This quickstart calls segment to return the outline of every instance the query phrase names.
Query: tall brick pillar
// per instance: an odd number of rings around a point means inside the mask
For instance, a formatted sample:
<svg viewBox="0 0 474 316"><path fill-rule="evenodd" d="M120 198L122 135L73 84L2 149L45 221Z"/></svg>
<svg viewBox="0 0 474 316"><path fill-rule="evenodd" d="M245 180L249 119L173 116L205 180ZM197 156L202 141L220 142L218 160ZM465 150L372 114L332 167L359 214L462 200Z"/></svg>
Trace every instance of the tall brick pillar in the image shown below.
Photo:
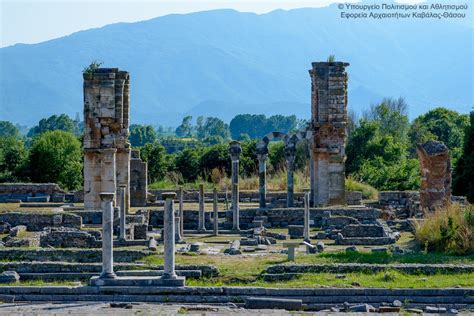
<svg viewBox="0 0 474 316"><path fill-rule="evenodd" d="M424 209L428 209L433 211L438 207L443 207L447 205L451 202L451 184L452 180L451 175L451 165L449 149L445 144L439 141L430 140L423 144L418 144L416 150L420 160L421 170L420 205Z"/></svg>
<svg viewBox="0 0 474 316"><path fill-rule="evenodd" d="M130 193L130 145L128 141L129 129L129 72L120 71L116 68L99 68L91 72L83 74L84 82L84 189L84 208L100 210L101 206L100 192L117 192L116 196L120 196L118 191L120 185L125 185L126 199L126 208L129 209ZM114 199L113 204L117 204Z"/></svg>
<svg viewBox="0 0 474 316"><path fill-rule="evenodd" d="M313 198L313 205L337 205L346 203L345 196L345 148L347 133L347 74L345 68L350 64L342 62L314 62L309 72L312 81L311 92L311 103L312 107L311 124L313 135L311 147L313 168L311 194Z"/></svg>

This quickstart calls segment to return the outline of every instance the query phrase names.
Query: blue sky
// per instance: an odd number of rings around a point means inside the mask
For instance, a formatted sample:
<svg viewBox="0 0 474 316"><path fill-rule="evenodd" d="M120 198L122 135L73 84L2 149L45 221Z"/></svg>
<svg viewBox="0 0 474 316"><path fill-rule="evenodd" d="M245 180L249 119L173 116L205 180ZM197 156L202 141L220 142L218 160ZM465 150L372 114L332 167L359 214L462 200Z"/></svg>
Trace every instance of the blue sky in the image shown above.
<svg viewBox="0 0 474 316"><path fill-rule="evenodd" d="M36 43L64 36L82 30L100 27L108 24L120 22L132 22L150 19L155 17L173 13L185 13L224 8L230 8L245 12L265 13L277 9L288 9L306 7L317 7L326 6L332 3L342 1L328 0L296 0L292 1L282 0L216 0L212 1L204 0L175 0L171 1L153 0L124 1L104 0L99 1L87 0L58 0L54 1L30 0L0 0L0 48L18 43ZM399 0L396 2L423 2L419 0ZM347 0L343 2L359 2L356 0Z"/></svg>

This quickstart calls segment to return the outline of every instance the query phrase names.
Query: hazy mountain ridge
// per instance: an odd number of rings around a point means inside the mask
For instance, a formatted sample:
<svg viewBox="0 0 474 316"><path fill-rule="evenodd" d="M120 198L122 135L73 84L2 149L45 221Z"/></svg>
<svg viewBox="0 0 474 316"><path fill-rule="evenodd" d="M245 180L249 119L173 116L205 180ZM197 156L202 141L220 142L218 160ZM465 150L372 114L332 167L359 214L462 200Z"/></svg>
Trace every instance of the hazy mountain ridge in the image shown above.
<svg viewBox="0 0 474 316"><path fill-rule="evenodd" d="M317 9L279 10L263 15L226 10L219 10L180 15L175 14L137 23L120 23L80 32L61 38L33 45L16 45L0 49L0 118L31 125L46 116L61 113L72 115L82 111L82 68L95 59L104 61L106 66L116 66L131 72L132 119L133 123L177 124L185 114L223 117L228 120L237 113L295 114L299 117L309 117L310 79L307 71L313 61L326 59L328 55L335 54L337 59L349 62L349 108L360 110L386 96L405 96L409 104L411 115L414 116L440 104L466 113L473 104L472 79L473 65L472 28L446 21L347 21L339 19L337 6Z"/></svg>

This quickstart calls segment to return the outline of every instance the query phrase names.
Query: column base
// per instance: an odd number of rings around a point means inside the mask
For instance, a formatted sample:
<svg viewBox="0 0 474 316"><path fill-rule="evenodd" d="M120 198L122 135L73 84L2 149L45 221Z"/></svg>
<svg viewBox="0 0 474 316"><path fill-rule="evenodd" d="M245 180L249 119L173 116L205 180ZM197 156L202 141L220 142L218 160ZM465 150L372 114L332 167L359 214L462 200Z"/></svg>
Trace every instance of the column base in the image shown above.
<svg viewBox="0 0 474 316"><path fill-rule="evenodd" d="M117 277L117 275L113 272L107 272L109 273L102 272L99 277L101 279L113 279Z"/></svg>
<svg viewBox="0 0 474 316"><path fill-rule="evenodd" d="M142 277L136 276L122 277L118 277L107 279L105 279L95 276L90 279L89 284L92 286L153 286L176 287L185 287L185 277L179 276L174 277L170 278L158 277Z"/></svg>

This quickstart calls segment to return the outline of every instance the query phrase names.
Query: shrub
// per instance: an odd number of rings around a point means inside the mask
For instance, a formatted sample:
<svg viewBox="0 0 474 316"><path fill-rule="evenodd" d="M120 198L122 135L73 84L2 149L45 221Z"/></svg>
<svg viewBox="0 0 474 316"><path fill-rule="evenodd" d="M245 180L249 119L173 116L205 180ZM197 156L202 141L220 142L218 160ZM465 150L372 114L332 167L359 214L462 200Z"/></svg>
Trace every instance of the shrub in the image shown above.
<svg viewBox="0 0 474 316"><path fill-rule="evenodd" d="M351 177L347 177L345 185L347 191L358 191L362 192L362 195L364 199L376 199L378 195L378 190L373 187L367 184L358 181Z"/></svg>
<svg viewBox="0 0 474 316"><path fill-rule="evenodd" d="M467 207L463 207L457 204L454 204L449 206L437 209L433 212L425 211L424 220L415 223L415 238L420 244L425 246L427 251L433 251L460 254L466 254L474 251L474 208L471 206Z"/></svg>
<svg viewBox="0 0 474 316"><path fill-rule="evenodd" d="M51 182L57 183L62 187L68 190L74 190L80 188L83 182L82 171L82 160L83 156L81 143L72 133L61 131L48 131L35 138L32 145L28 161L28 168L32 182L42 182L46 183Z"/></svg>

